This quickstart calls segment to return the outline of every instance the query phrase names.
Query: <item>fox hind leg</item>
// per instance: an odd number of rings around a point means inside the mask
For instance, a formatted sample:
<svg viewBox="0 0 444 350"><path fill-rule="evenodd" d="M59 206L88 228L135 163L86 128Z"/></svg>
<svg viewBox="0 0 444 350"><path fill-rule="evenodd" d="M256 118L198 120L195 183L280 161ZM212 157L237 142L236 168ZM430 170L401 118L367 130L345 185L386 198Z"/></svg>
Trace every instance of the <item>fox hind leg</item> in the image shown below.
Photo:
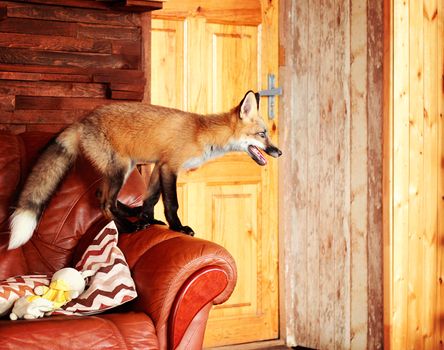
<svg viewBox="0 0 444 350"><path fill-rule="evenodd" d="M134 167L130 162L123 160L119 162L114 160L106 170L101 190L99 191L101 207L105 217L110 220L114 220L119 228L121 232L133 232L137 228L135 224L126 218L127 214L123 207L128 208L122 204L120 206L117 197L121 189L125 182L127 177Z"/></svg>
<svg viewBox="0 0 444 350"><path fill-rule="evenodd" d="M160 180L159 171L159 165L156 163L151 174L149 183L143 204L142 206L136 207L129 207L125 205L118 201L117 204L119 209L125 212L128 216L137 217L140 219L137 223L140 229L153 224L165 225L165 223L161 221L154 218L154 208L160 198L161 192Z"/></svg>

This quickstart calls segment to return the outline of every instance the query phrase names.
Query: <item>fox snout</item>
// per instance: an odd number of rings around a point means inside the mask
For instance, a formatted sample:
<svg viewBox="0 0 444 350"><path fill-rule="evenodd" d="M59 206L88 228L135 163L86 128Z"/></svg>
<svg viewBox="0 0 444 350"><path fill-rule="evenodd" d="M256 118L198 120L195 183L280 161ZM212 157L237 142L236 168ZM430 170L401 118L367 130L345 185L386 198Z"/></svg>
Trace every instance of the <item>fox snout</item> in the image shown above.
<svg viewBox="0 0 444 350"><path fill-rule="evenodd" d="M264 150L267 154L275 158L277 158L282 155L282 151L278 149L278 148L273 145L268 145Z"/></svg>

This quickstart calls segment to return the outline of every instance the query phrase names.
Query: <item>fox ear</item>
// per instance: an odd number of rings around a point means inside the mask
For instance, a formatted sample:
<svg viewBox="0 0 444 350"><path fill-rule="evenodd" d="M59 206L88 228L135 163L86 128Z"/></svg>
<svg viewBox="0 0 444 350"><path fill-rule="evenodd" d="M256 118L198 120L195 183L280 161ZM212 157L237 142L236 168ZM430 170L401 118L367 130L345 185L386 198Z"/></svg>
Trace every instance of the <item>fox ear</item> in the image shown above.
<svg viewBox="0 0 444 350"><path fill-rule="evenodd" d="M257 105L257 109L259 109L260 101L260 97L261 97L259 92L256 92L255 94Z"/></svg>
<svg viewBox="0 0 444 350"><path fill-rule="evenodd" d="M252 91L248 91L244 97L240 105L240 118L243 119L247 119L252 118L257 114L258 106L258 98L254 92Z"/></svg>

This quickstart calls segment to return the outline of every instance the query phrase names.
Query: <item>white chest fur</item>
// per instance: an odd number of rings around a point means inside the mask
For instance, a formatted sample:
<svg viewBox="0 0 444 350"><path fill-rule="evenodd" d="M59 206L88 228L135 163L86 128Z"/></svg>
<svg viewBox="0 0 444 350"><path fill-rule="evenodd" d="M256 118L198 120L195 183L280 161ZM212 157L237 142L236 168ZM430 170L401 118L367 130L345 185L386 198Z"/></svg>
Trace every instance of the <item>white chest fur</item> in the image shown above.
<svg viewBox="0 0 444 350"><path fill-rule="evenodd" d="M193 157L188 159L183 163L182 168L187 169L194 169L199 167L206 162L210 160L221 156L232 150L232 148L229 144L225 147L211 146L206 147L204 151L201 155L197 157Z"/></svg>

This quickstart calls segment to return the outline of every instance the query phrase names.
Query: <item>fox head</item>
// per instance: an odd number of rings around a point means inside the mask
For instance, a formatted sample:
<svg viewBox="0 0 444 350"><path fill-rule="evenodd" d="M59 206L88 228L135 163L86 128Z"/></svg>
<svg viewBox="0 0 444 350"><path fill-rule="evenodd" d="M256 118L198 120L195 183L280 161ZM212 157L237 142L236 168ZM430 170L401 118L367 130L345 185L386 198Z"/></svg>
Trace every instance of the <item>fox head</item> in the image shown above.
<svg viewBox="0 0 444 350"><path fill-rule="evenodd" d="M279 157L282 153L276 146L272 144L265 121L262 118L259 112L259 105L260 95L252 91L248 91L242 100L238 108L239 117L237 125L236 140L237 145L240 151L244 151L258 164L262 166L267 164L267 160L263 155L260 150L275 158Z"/></svg>

